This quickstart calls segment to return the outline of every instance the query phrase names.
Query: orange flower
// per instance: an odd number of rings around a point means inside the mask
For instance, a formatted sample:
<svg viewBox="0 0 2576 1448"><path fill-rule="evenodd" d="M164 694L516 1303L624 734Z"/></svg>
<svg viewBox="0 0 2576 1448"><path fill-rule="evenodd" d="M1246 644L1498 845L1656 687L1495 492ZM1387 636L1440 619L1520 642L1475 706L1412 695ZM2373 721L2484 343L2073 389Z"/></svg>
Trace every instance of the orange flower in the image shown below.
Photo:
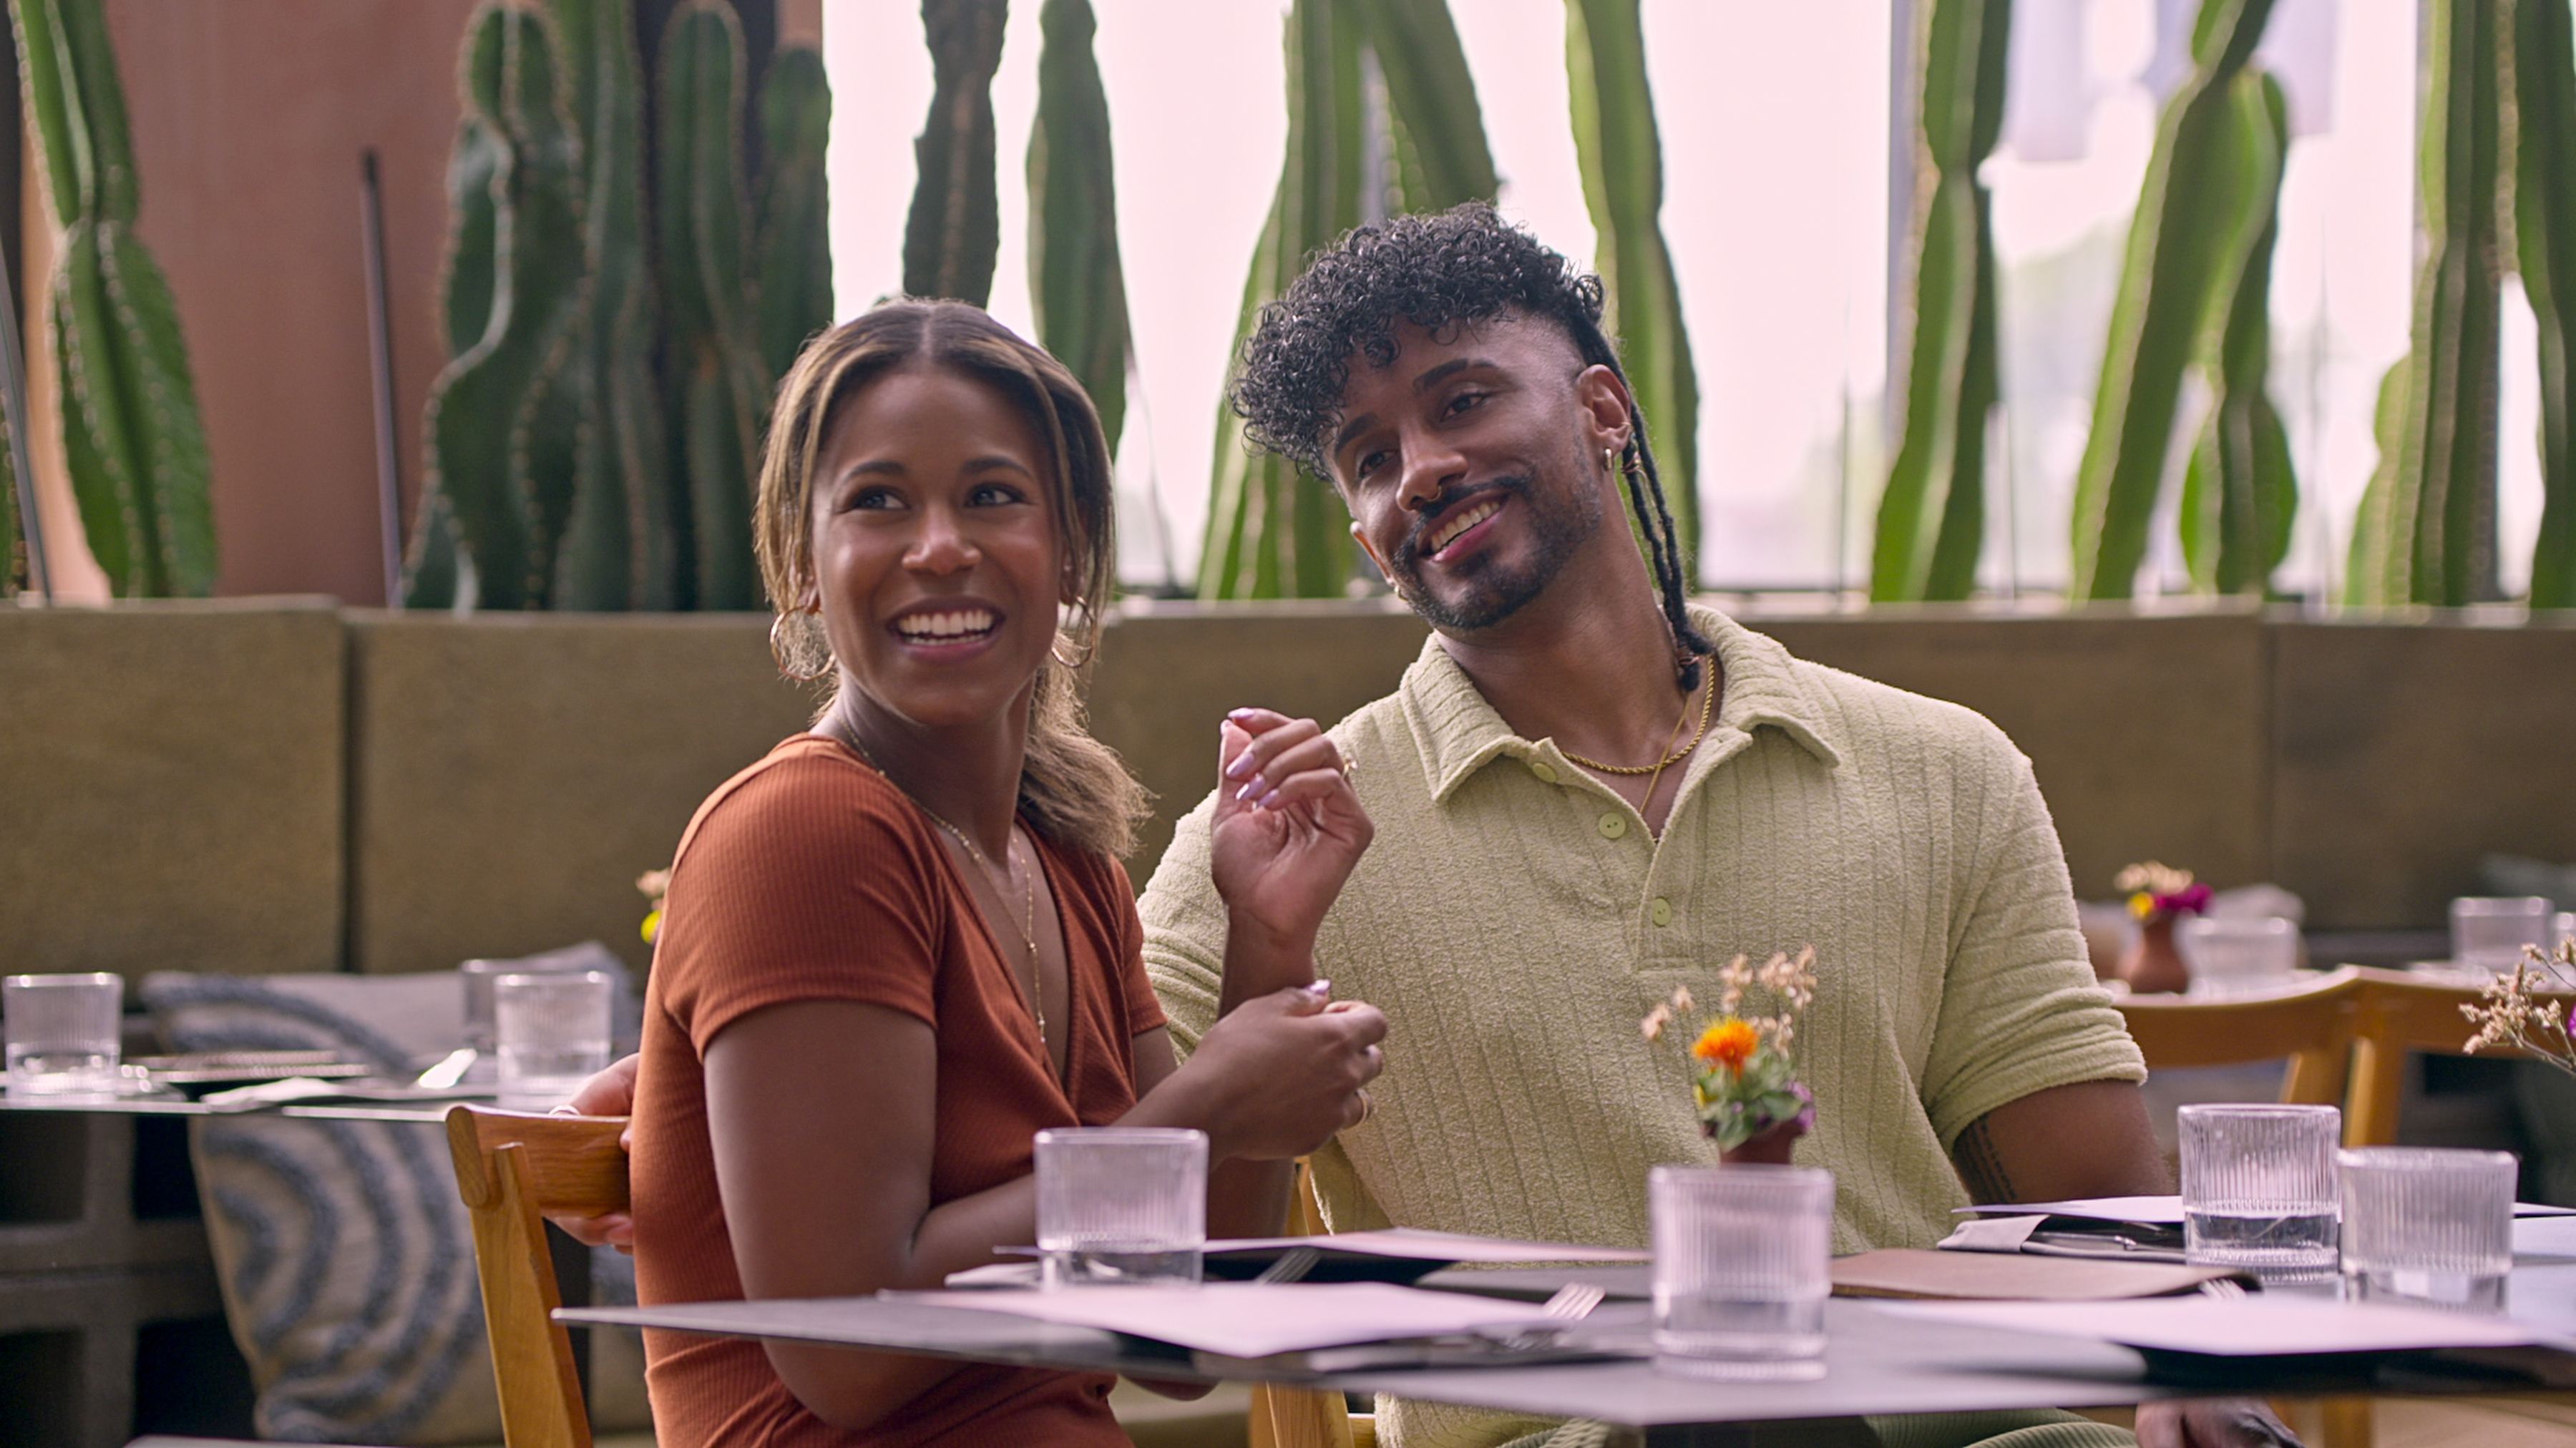
<svg viewBox="0 0 2576 1448"><path fill-rule="evenodd" d="M1710 1025L1692 1046L1692 1054L1699 1059L1727 1067L1732 1072L1740 1074L1759 1044L1759 1035L1751 1024L1737 1017L1727 1016Z"/></svg>

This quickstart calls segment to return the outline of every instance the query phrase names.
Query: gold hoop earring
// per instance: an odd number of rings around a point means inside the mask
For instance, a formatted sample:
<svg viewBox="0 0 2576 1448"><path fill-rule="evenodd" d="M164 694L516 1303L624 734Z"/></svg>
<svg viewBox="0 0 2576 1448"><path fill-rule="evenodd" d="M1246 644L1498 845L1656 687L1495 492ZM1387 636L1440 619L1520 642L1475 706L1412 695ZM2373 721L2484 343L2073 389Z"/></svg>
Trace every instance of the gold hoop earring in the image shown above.
<svg viewBox="0 0 2576 1448"><path fill-rule="evenodd" d="M1070 671L1078 671L1086 666L1096 653L1096 642L1076 643L1066 634L1060 630L1050 645L1050 659L1059 666ZM1070 646L1074 656L1068 658L1065 651Z"/></svg>
<svg viewBox="0 0 2576 1448"><path fill-rule="evenodd" d="M804 616L783 612L774 616L769 633L769 641L774 660L782 676L797 682L812 682L833 671L835 663L827 644L818 650L808 648L809 639L799 637L803 626L790 624L791 618ZM819 652L819 660L811 657Z"/></svg>

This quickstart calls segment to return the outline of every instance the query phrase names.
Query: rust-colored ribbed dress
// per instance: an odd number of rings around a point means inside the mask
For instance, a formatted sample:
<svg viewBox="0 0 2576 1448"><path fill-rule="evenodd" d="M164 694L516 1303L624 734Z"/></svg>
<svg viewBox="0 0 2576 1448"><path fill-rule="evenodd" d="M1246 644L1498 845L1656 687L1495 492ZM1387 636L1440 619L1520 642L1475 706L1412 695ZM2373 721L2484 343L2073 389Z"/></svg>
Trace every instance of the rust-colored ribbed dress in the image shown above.
<svg viewBox="0 0 2576 1448"><path fill-rule="evenodd" d="M1072 999L1066 1084L1055 1081L1017 982L976 913L967 885L931 824L898 790L839 742L801 734L719 788L697 812L679 847L650 982L635 1110L633 1193L639 1297L645 1304L740 1299L743 1294L720 1202L707 1124L702 1064L706 1046L727 1024L766 1005L820 999L864 1001L918 1016L937 1030L937 1133L930 1194L935 1205L1030 1173L1035 1130L1111 1122L1134 1105L1132 1037L1165 1021L1141 967L1140 932L1125 872L1113 861L1039 844L1063 923ZM874 1429L852 1433L821 1423L792 1396L753 1340L647 1332L648 1382L662 1448L902 1448L931 1443L1126 1444L1104 1403L1112 1378L980 1365L963 1368Z"/></svg>

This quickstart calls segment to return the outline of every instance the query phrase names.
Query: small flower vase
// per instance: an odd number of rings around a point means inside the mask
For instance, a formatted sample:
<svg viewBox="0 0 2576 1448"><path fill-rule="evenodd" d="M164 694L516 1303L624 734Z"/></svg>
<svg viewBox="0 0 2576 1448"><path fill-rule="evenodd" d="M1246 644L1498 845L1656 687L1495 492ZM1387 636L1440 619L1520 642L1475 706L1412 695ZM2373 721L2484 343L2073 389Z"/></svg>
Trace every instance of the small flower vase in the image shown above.
<svg viewBox="0 0 2576 1448"><path fill-rule="evenodd" d="M2139 939L2122 960L2118 973L2135 994L2182 993L2189 986L2189 970L2174 941L2175 913L2161 911L2142 923Z"/></svg>
<svg viewBox="0 0 2576 1448"><path fill-rule="evenodd" d="M1721 1152L1721 1161L1728 1164L1757 1164L1790 1165L1793 1146L1807 1132L1806 1118L1802 1116L1766 1129L1736 1147Z"/></svg>

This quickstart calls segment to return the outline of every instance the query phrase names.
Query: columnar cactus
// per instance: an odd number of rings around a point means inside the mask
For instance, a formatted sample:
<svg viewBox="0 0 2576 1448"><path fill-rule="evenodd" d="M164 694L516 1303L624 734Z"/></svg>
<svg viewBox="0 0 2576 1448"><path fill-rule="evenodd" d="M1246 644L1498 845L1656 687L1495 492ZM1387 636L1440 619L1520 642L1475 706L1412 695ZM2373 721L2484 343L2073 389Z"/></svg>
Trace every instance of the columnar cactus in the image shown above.
<svg viewBox="0 0 2576 1448"><path fill-rule="evenodd" d="M783 377L804 343L833 323L825 158L832 103L820 54L809 47L790 47L773 54L762 86L759 107L762 162L755 229L757 321L760 356L770 377Z"/></svg>
<svg viewBox="0 0 2576 1448"><path fill-rule="evenodd" d="M1003 47L1007 0L922 0L922 16L933 67L934 92L925 127L915 144L918 179L907 219L903 256L903 287L914 296L952 298L983 306L987 301L999 245L995 125L989 90Z"/></svg>
<svg viewBox="0 0 2576 1448"><path fill-rule="evenodd" d="M569 506L569 478L560 472L560 451L541 430L554 422L541 381L569 347L568 332L578 315L583 274L578 196L579 142L562 110L551 35L539 14L489 0L472 21L464 71L465 116L450 190L463 193L479 182L491 208L488 230L480 228L481 205L464 205L450 258L446 310L453 339L470 327L476 304L488 298L487 318L475 343L456 355L433 383L427 424L429 463L424 494L424 526L438 506L447 510L470 569L459 568L458 600L472 606L515 608L544 604L553 544ZM430 603L429 543L415 538L412 601ZM479 268L487 236L491 264Z"/></svg>
<svg viewBox="0 0 2576 1448"><path fill-rule="evenodd" d="M660 52L657 201L662 286L669 317L667 383L685 483L692 604L701 609L750 609L760 601L750 531L752 492L771 385L762 372L748 292L749 223L742 148L744 65L739 21L723 0L690 0L672 16Z"/></svg>
<svg viewBox="0 0 2576 1448"><path fill-rule="evenodd" d="M1027 154L1031 298L1040 342L1074 373L1096 404L1113 454L1121 434L1130 351L1129 319L1118 240L1108 107L1093 53L1094 20L1089 0L1047 0L1040 15L1044 41L1040 60L1037 114Z"/></svg>
<svg viewBox="0 0 2576 1448"><path fill-rule="evenodd" d="M2576 50L2568 7L2528 2L2515 6L2513 66L2517 100L2516 233L2520 269L2537 324L2542 423L2539 438L2545 501L2531 570L2530 603L2534 609L2576 609L2576 361L2569 354L2576 341Z"/></svg>
<svg viewBox="0 0 2576 1448"><path fill-rule="evenodd" d="M45 193L60 232L49 298L67 468L92 553L120 595L208 594L216 578L217 550L210 498L210 463L175 305L164 275L133 232L140 201L121 87L100 0L14 0L11 7L27 118L39 142Z"/></svg>

